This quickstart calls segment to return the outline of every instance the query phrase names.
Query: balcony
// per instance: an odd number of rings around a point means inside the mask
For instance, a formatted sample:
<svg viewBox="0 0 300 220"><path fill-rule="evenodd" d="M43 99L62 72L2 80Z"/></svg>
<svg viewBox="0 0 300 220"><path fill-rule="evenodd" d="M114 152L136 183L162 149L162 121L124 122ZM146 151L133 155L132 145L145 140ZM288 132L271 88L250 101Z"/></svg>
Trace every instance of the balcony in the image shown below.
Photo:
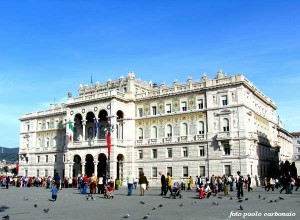
<svg viewBox="0 0 300 220"><path fill-rule="evenodd" d="M155 144L159 141L156 139L149 139L148 143L151 144Z"/></svg>
<svg viewBox="0 0 300 220"><path fill-rule="evenodd" d="M258 136L256 132L249 132L248 134L248 138L255 141L258 141Z"/></svg>
<svg viewBox="0 0 300 220"><path fill-rule="evenodd" d="M200 135L195 135L195 137L194 137L196 141L204 140L205 138L204 134L198 134Z"/></svg>
<svg viewBox="0 0 300 220"><path fill-rule="evenodd" d="M180 136L178 139L179 143L180 142L188 141L188 136Z"/></svg>
<svg viewBox="0 0 300 220"><path fill-rule="evenodd" d="M91 147L102 146L106 146L106 140L104 139L94 139L96 140L80 141L76 141L69 143L69 147L71 148L86 147Z"/></svg>
<svg viewBox="0 0 300 220"><path fill-rule="evenodd" d="M218 132L217 136L217 140L227 140L231 139L231 133L229 132Z"/></svg>

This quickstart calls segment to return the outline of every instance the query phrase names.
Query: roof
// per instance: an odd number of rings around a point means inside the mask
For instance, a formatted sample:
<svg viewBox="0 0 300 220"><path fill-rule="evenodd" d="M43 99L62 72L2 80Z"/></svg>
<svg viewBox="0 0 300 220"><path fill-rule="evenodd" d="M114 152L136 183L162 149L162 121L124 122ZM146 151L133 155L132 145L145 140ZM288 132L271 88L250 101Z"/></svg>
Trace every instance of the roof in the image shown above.
<svg viewBox="0 0 300 220"><path fill-rule="evenodd" d="M293 136L300 136L300 132L291 132L290 134Z"/></svg>

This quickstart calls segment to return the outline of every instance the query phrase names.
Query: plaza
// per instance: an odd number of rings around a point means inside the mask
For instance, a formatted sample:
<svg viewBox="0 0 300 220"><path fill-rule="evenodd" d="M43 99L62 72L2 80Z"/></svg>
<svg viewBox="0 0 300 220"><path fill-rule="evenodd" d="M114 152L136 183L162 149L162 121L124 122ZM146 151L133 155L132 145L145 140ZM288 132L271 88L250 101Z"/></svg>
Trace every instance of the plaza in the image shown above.
<svg viewBox="0 0 300 220"><path fill-rule="evenodd" d="M10 187L8 190L4 189L0 189L1 198L0 203L0 218L9 214L10 220L49 219L62 219L66 220L80 219L84 220L107 219L123 219L125 214L130 213L129 219L139 220L149 213L149 219L153 219L157 220L164 219L180 220L185 219L191 220L206 219L214 220L223 219L298 219L300 214L299 207L299 192L292 191L295 194L280 194L278 190L266 192L263 188L257 187L251 192L244 191L244 198L242 203L238 202L236 195L236 191L232 192L226 198L221 192L219 195L222 199L213 196L208 199L201 200L196 198L197 193L194 191L182 191L183 199L174 199L159 196L160 192L160 188L151 188L146 192L144 197L139 196L139 188L133 191L133 196L127 196L127 190L124 186L120 190L114 191L114 199L105 199L102 195L94 194L95 201L91 200L87 201L85 195L81 195L77 189L73 188L61 189L58 194L58 200L55 202L48 201L51 197L50 190L40 187L22 188ZM276 215L282 215L283 213L297 215L295 216L285 217ZM49 212L44 214L43 209L49 209ZM238 210L242 204L243 210ZM285 198L281 201L279 197ZM140 201L146 202L142 205ZM243 215L254 215L251 217ZM25 196L29 200L24 200ZM36 209L33 204L37 204ZM273 215L275 216L264 216L266 215ZM213 204L215 201L218 205ZM261 198L257 198L260 194Z"/></svg>

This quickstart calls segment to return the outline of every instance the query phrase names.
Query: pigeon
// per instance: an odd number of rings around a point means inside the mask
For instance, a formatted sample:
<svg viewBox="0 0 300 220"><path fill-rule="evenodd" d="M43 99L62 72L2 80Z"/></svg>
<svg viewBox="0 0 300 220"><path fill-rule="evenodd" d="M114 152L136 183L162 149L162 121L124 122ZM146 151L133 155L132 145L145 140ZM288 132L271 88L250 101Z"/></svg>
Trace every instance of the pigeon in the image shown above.
<svg viewBox="0 0 300 220"><path fill-rule="evenodd" d="M232 196L231 198L230 196L230 200L233 200Z"/></svg>
<svg viewBox="0 0 300 220"><path fill-rule="evenodd" d="M240 204L240 210L243 210L243 208Z"/></svg>
<svg viewBox="0 0 300 220"><path fill-rule="evenodd" d="M246 202L248 199L249 198L245 198Z"/></svg>
<svg viewBox="0 0 300 220"><path fill-rule="evenodd" d="M280 197L279 198L280 200L284 200L284 198Z"/></svg>
<svg viewBox="0 0 300 220"><path fill-rule="evenodd" d="M44 213L48 213L49 212L49 208L47 209L43 209L43 211Z"/></svg>
<svg viewBox="0 0 300 220"><path fill-rule="evenodd" d="M29 199L26 197L24 197L24 201L27 201Z"/></svg>
<svg viewBox="0 0 300 220"><path fill-rule="evenodd" d="M259 200L261 197L259 194L258 196Z"/></svg>
<svg viewBox="0 0 300 220"><path fill-rule="evenodd" d="M213 205L219 205L217 202L213 202Z"/></svg>
<svg viewBox="0 0 300 220"><path fill-rule="evenodd" d="M268 197L265 197L261 200L264 200Z"/></svg>
<svg viewBox="0 0 300 220"><path fill-rule="evenodd" d="M220 196L217 198L222 199L222 197Z"/></svg>
<svg viewBox="0 0 300 220"><path fill-rule="evenodd" d="M274 201L270 200L269 203L272 203Z"/></svg>
<svg viewBox="0 0 300 220"><path fill-rule="evenodd" d="M89 198L88 196L86 199L87 201L91 199Z"/></svg>
<svg viewBox="0 0 300 220"><path fill-rule="evenodd" d="M277 200L274 200L274 202L277 202Z"/></svg>
<svg viewBox="0 0 300 220"><path fill-rule="evenodd" d="M37 208L37 204L34 204L34 207Z"/></svg>
<svg viewBox="0 0 300 220"><path fill-rule="evenodd" d="M152 210L155 210L157 208L153 207Z"/></svg>
<svg viewBox="0 0 300 220"><path fill-rule="evenodd" d="M132 215L129 213L126 214L126 216L125 214L123 218L128 218Z"/></svg>
<svg viewBox="0 0 300 220"><path fill-rule="evenodd" d="M157 207L163 207L163 205L161 204Z"/></svg>
<svg viewBox="0 0 300 220"><path fill-rule="evenodd" d="M196 205L198 203L196 201L192 203L192 205Z"/></svg>
<svg viewBox="0 0 300 220"><path fill-rule="evenodd" d="M9 219L9 215L5 215L7 216L3 216L2 219Z"/></svg>
<svg viewBox="0 0 300 220"><path fill-rule="evenodd" d="M144 219L148 219L150 214L148 213L147 215L142 218Z"/></svg>
<svg viewBox="0 0 300 220"><path fill-rule="evenodd" d="M241 199L239 199L238 202L243 202L243 200Z"/></svg>
<svg viewBox="0 0 300 220"><path fill-rule="evenodd" d="M139 204L144 204L146 203L142 201L138 201L141 203Z"/></svg>
<svg viewBox="0 0 300 220"><path fill-rule="evenodd" d="M182 203L178 205L181 207L184 205Z"/></svg>

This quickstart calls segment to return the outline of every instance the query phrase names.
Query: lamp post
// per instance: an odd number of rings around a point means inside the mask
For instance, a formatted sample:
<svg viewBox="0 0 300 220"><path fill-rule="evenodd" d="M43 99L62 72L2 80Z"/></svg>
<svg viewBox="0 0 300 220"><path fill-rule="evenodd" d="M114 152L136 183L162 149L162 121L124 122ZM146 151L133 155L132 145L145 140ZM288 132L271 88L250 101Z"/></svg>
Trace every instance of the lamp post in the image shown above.
<svg viewBox="0 0 300 220"><path fill-rule="evenodd" d="M108 151L107 167L107 173L109 179L110 177L110 156L111 140L111 133L115 132L114 131L114 125L109 122L106 126L107 127L103 130L106 132L106 139Z"/></svg>

